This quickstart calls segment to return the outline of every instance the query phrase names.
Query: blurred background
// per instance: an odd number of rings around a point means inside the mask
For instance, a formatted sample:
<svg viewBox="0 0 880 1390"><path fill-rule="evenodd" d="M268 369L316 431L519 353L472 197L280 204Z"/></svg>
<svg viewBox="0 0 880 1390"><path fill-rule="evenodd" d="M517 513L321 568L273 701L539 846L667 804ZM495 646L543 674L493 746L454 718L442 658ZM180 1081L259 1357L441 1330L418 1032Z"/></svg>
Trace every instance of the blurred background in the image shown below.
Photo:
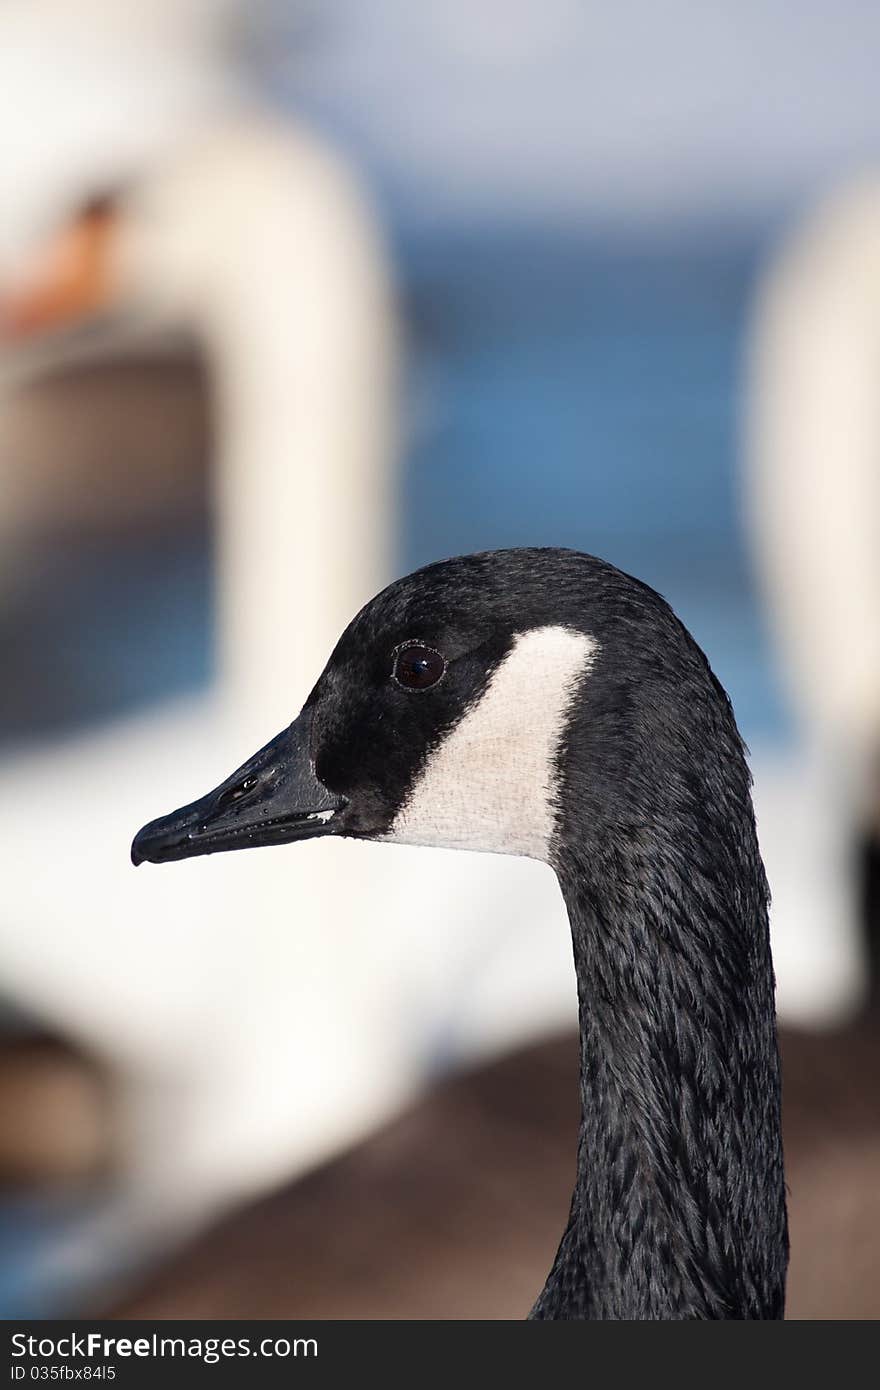
<svg viewBox="0 0 880 1390"><path fill-rule="evenodd" d="M522 1316L540 1286L563 1222L575 1142L571 1032L577 1019L563 909L551 873L534 864L428 851L318 844L132 872L131 835L148 819L203 792L289 721L299 709L342 626L385 580L438 557L497 545L572 545L612 561L658 588L692 628L734 704L751 752L761 839L774 897L772 928L787 1072L793 1316L877 1316L880 1313L880 1025L873 1019L877 735L880 726L880 12L854 1L0 0L0 1315L76 1314L113 1305L212 1316L387 1312L368 1261L353 1270L338 1233L365 1219L384 1221L379 1267L400 1262L428 1198L414 1200L418 1159L459 1135L437 1183L461 1166L473 1206L470 1246L443 1238L417 1247L424 1288L395 1290L389 1309L429 1316ZM510 1204L487 1198L464 1162L496 1169L498 1148L523 1146ZM524 1215L522 1190L545 1192L547 1229ZM302 1260L303 1210L329 1295ZM157 1299L138 1305L139 1280L159 1278Z"/></svg>

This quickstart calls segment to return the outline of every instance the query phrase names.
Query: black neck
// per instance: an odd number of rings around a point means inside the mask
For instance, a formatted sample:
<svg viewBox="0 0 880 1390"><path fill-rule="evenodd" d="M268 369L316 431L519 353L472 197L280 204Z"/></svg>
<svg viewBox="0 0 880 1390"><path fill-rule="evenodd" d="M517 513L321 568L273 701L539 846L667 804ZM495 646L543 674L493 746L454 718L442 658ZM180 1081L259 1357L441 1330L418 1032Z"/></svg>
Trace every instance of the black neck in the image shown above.
<svg viewBox="0 0 880 1390"><path fill-rule="evenodd" d="M780 1084L764 880L750 814L744 830L719 851L686 852L686 846L661 832L618 831L592 868L577 851L561 858L559 875L572 927L580 1009L582 1117L578 1145L577 1176L569 1221L553 1269L531 1316L541 1318L642 1319L769 1319L783 1317L787 1235L780 1127Z"/></svg>

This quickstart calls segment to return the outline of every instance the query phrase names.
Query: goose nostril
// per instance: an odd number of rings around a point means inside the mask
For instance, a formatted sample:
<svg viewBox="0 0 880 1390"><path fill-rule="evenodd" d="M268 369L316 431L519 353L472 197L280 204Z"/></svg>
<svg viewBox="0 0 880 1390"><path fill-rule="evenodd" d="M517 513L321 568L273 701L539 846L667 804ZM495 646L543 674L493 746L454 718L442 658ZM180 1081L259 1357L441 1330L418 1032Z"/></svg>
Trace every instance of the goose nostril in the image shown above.
<svg viewBox="0 0 880 1390"><path fill-rule="evenodd" d="M217 799L215 810L220 810L239 801L257 786L259 779L255 776L247 776L234 786L223 791Z"/></svg>

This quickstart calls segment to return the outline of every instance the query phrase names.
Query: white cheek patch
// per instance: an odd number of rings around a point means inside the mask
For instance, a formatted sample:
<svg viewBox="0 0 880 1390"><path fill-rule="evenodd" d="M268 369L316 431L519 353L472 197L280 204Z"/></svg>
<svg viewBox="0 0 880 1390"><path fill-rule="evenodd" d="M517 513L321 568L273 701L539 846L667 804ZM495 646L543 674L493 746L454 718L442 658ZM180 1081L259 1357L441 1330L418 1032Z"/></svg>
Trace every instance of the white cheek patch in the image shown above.
<svg viewBox="0 0 880 1390"><path fill-rule="evenodd" d="M512 649L497 668L480 700L470 707L429 758L385 838L402 843L488 851L547 859L556 818L555 789L557 756L572 698L595 656L597 642L584 633L559 626L549 626L516 635Z"/></svg>

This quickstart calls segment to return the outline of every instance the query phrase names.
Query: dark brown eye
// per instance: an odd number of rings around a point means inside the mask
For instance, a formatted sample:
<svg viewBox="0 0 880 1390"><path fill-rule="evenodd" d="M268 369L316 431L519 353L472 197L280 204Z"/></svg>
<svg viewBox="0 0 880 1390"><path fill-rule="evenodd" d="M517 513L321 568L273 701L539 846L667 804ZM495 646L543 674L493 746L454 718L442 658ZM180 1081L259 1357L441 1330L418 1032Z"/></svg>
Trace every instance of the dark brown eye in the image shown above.
<svg viewBox="0 0 880 1390"><path fill-rule="evenodd" d="M425 690L436 684L444 674L446 664L442 655L434 649L418 643L409 643L401 646L395 652L392 673L394 680L405 689L415 691Z"/></svg>

